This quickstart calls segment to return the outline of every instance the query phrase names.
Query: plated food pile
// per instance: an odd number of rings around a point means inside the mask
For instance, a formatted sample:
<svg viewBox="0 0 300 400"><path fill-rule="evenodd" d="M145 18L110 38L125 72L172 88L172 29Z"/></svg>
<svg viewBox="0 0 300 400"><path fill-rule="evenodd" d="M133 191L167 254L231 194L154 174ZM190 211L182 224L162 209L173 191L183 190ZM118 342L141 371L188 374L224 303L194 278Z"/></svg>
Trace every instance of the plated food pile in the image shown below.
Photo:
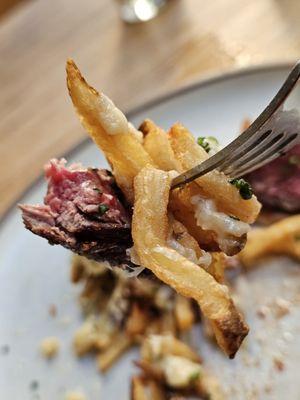
<svg viewBox="0 0 300 400"><path fill-rule="evenodd" d="M132 395L134 400L171 398L177 393L213 399L221 398L218 386L205 370L195 352L177 338L189 330L201 317L213 333L219 346L230 358L234 357L248 331L248 326L232 300L229 289L225 284L225 270L230 264L229 255L248 266L265 254L275 251L299 257L299 216L292 217L271 227L249 233L251 241L246 245L247 235L261 208L248 183L242 179L232 179L215 170L178 189L170 190L173 177L205 161L214 150L215 140L200 138L196 141L191 133L178 122L167 133L150 120L145 120L137 130L108 98L88 85L72 60L67 62L67 82L70 95L81 122L95 142L104 153L113 171L86 168L78 164L67 167L65 161L51 160L45 169L48 182L48 191L43 205L21 205L25 226L34 233L46 238L52 244L60 244L78 254L73 261L72 281L85 283L81 299L88 318L75 337L75 348L79 356L96 349L99 368L104 372L124 350L136 343L142 343L141 375L133 378ZM269 235L269 243L261 239Z"/></svg>

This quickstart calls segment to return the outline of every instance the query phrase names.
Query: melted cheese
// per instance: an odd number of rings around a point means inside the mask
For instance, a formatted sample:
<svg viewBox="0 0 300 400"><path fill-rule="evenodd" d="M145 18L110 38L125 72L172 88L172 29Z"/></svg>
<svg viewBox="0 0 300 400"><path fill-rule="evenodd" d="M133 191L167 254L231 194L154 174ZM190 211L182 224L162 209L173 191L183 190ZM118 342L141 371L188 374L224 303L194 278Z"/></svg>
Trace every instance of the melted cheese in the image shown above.
<svg viewBox="0 0 300 400"><path fill-rule="evenodd" d="M218 211L215 204L213 200L209 199L205 199L200 196L195 196L191 198L191 202L194 206L196 220L198 226L205 230L210 230L216 232L217 236L217 240L219 244L221 249L227 248L228 243L234 241L232 236L238 238L245 234L250 230L250 226L246 223L235 219L229 216L224 213Z"/></svg>
<svg viewBox="0 0 300 400"><path fill-rule="evenodd" d="M176 388L184 388L189 386L195 378L197 379L201 373L201 365L190 360L180 356L170 355L166 355L161 361L161 366L163 370L167 384L171 387Z"/></svg>
<svg viewBox="0 0 300 400"><path fill-rule="evenodd" d="M99 109L101 124L104 129L107 133L111 135L124 134L129 133L129 127L128 122L125 116L114 104L108 97L101 93L99 96L99 101L100 105Z"/></svg>

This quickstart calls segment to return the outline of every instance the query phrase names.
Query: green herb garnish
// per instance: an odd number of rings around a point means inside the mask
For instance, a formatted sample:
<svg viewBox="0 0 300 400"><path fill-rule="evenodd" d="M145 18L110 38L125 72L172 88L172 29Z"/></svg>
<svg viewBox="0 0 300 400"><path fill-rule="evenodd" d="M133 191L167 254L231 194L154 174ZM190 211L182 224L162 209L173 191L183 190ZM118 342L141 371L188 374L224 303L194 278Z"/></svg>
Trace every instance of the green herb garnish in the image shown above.
<svg viewBox="0 0 300 400"><path fill-rule="evenodd" d="M245 200L248 200L252 198L253 192L251 187L250 184L243 179L235 179L237 178L230 180L229 182L236 187L239 191L240 196Z"/></svg>
<svg viewBox="0 0 300 400"><path fill-rule="evenodd" d="M105 204L100 204L98 208L100 215L104 215L109 209L109 206Z"/></svg>
<svg viewBox="0 0 300 400"><path fill-rule="evenodd" d="M102 191L102 190L96 187L94 187L93 190L100 194L104 193Z"/></svg>
<svg viewBox="0 0 300 400"><path fill-rule="evenodd" d="M197 139L197 143L208 153L212 150L214 150L214 152L217 152L219 149L219 143L217 139L215 137L211 136L206 136L208 137L200 137Z"/></svg>
<svg viewBox="0 0 300 400"><path fill-rule="evenodd" d="M191 384L195 382L199 379L200 375L200 371L196 371L190 375L189 381Z"/></svg>
<svg viewBox="0 0 300 400"><path fill-rule="evenodd" d="M199 145L208 153L211 149L209 144L206 140L206 137L198 137L197 141L198 145Z"/></svg>

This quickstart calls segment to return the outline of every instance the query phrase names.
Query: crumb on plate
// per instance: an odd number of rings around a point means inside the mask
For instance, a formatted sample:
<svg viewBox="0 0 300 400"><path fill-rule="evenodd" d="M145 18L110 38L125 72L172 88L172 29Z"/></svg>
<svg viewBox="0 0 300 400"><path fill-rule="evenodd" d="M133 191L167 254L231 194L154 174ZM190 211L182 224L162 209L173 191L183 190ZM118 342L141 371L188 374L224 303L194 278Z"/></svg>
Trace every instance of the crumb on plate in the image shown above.
<svg viewBox="0 0 300 400"><path fill-rule="evenodd" d="M56 356L59 350L60 344L58 338L54 337L47 337L43 339L40 344L40 349L42 356L49 359L52 358Z"/></svg>
<svg viewBox="0 0 300 400"><path fill-rule="evenodd" d="M49 309L48 307L48 312L50 316L54 318L55 316L56 318L57 312L57 308L55 304L50 304Z"/></svg>
<svg viewBox="0 0 300 400"><path fill-rule="evenodd" d="M80 391L68 391L65 396L65 400L87 400L86 396Z"/></svg>

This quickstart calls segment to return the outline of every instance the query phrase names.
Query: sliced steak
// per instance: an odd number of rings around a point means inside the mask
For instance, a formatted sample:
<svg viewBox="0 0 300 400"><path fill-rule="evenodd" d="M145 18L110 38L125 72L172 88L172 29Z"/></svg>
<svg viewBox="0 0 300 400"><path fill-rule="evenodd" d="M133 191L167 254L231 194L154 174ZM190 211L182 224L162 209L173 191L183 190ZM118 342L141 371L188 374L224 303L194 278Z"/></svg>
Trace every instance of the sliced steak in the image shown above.
<svg viewBox="0 0 300 400"><path fill-rule="evenodd" d="M278 158L270 163L247 175L245 179L250 182L253 189L258 198L264 205L289 212L300 212L300 144L297 144L283 156Z"/></svg>
<svg viewBox="0 0 300 400"><path fill-rule="evenodd" d="M106 260L113 265L130 263L125 251L132 246L132 242L130 225L131 217L129 210L126 206L110 172L102 169L84 168L80 165L76 164L66 167L66 161L53 159L45 167L45 175L48 181L48 189L44 201L44 205L20 205L25 226L34 233L47 239L50 244L59 244L79 254L98 261Z"/></svg>

